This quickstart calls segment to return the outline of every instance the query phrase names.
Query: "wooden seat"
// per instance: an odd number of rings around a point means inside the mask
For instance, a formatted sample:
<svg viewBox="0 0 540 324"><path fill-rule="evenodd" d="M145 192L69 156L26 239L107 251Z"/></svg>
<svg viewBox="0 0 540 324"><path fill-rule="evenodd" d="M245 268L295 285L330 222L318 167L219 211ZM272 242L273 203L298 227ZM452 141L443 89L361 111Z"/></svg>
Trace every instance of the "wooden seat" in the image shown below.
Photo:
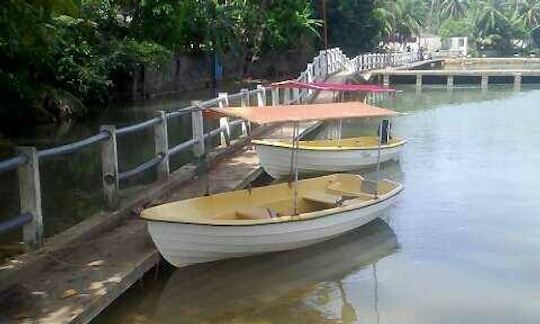
<svg viewBox="0 0 540 324"><path fill-rule="evenodd" d="M325 204L333 206L337 206L342 199L342 197L338 195L330 193L320 192L311 192L313 193L309 193L302 196L303 199L313 202Z"/></svg>
<svg viewBox="0 0 540 324"><path fill-rule="evenodd" d="M248 220L271 219L269 218L280 217L279 213L274 210L268 208L256 207L250 207L242 209L236 211L236 215L237 219Z"/></svg>
<svg viewBox="0 0 540 324"><path fill-rule="evenodd" d="M358 198L373 199L376 197L375 193L377 184L371 181L363 180L364 181L352 182L347 183L339 182L335 183L327 187L327 191L332 194L339 195L348 198Z"/></svg>

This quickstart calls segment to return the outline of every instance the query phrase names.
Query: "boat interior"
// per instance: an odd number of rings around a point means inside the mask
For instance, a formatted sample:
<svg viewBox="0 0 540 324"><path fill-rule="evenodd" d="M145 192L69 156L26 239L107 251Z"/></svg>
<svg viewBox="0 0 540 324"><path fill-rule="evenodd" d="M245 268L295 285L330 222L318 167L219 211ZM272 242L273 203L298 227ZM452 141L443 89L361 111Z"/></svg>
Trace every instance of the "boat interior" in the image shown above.
<svg viewBox="0 0 540 324"><path fill-rule="evenodd" d="M379 144L379 138L376 136L363 136L359 137L338 139L310 140L303 140L299 141L299 148L302 149L321 150L344 149L377 149ZM252 143L256 145L265 145L291 148L292 144L291 140L284 139L263 139L261 140L252 140ZM381 145L382 148L386 148L399 146L405 144L406 141L398 138L390 138L387 143Z"/></svg>
<svg viewBox="0 0 540 324"><path fill-rule="evenodd" d="M231 225L285 221L305 218L318 217L329 214L331 209L337 211L341 208L349 208L354 209L378 200L385 199L401 189L401 185L388 180L382 180L377 182L369 181L358 175L344 174L337 174L326 176L301 180L296 183L296 213L294 213L293 198L294 184L284 183L246 190L237 191L196 198L164 204L144 210L140 216L145 219L157 221Z"/></svg>

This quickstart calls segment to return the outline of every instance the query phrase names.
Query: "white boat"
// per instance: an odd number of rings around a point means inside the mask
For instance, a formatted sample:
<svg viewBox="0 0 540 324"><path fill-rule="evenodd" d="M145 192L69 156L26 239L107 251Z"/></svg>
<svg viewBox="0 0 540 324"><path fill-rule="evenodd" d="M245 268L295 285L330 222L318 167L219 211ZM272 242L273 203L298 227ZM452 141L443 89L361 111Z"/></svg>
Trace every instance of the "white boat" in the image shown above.
<svg viewBox="0 0 540 324"><path fill-rule="evenodd" d="M379 152L379 137L367 137L367 136L337 140L325 140L299 141L297 168L300 175L313 174L319 174L325 172L345 172L375 166L378 162L382 163L393 160L398 160L402 149L406 141L399 139L391 139L385 144L380 145L380 156ZM292 141L265 139L263 140L253 140L261 166L272 178L280 178L289 176L291 171L291 152L293 148Z"/></svg>
<svg viewBox="0 0 540 324"><path fill-rule="evenodd" d="M359 103L325 105L299 105L283 107L252 107L215 109L219 112L260 124L294 122L294 146L291 166L295 175L293 182L272 185L251 190L242 190L189 199L165 204L146 209L140 215L147 221L149 232L156 246L165 259L177 267L223 259L240 257L270 252L295 249L333 238L341 234L361 226L379 217L382 210L393 205L402 189L402 185L389 180L369 181L358 175L338 174L308 179L299 180L295 161L298 161L299 122L310 120L325 120L339 118L379 117L390 115L392 111Z"/></svg>
<svg viewBox="0 0 540 324"><path fill-rule="evenodd" d="M370 222L380 216L380 212L393 204L403 186L385 179L376 184L377 195L366 192L371 182L366 181L359 175L338 174L298 181L296 185L297 195L297 216L293 211L293 186L285 183L252 189L225 193L185 200L161 205L144 210L140 216L148 222L148 229L155 244L165 259L177 267L223 259L299 248L332 238Z"/></svg>

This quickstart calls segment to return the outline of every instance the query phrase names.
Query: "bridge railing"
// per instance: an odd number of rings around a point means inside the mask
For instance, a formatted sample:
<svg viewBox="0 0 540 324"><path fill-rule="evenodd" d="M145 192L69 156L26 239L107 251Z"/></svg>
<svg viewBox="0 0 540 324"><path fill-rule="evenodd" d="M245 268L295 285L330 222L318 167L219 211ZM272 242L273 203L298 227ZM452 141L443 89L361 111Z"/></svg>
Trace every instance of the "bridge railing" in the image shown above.
<svg viewBox="0 0 540 324"><path fill-rule="evenodd" d="M24 243L30 248L37 248L42 245L43 235L43 219L41 201L40 161L76 152L89 146L99 145L101 150L102 188L106 208L113 210L119 206L120 198L121 182L151 170L155 170L158 181L168 178L172 171L169 162L170 158L183 152L192 151L196 162L200 161L212 148L204 143L218 136L221 147L230 146L234 134L239 134L238 138L249 137L250 125L242 120L229 120L226 116L219 119L219 127L204 133L205 125L203 113L205 109L218 106L227 108L232 100L241 106L254 105L262 106L299 104L309 102L315 94L311 89L280 89L259 85L254 89L242 89L236 94L221 93L215 98L200 102L192 102L191 106L172 111L157 111L155 117L137 124L119 128L112 125L102 125L98 133L82 140L56 147L39 150L35 147L16 147L17 155L6 160L0 161L0 173L14 170L17 172L20 209L18 215L0 223L0 234L22 228ZM345 70L358 72L393 65L399 65L418 60L417 53L378 54L374 53L359 55L350 60L338 47L320 52L300 75L297 80L304 82L322 81L332 74ZM119 170L117 138L153 129L155 153L152 158L129 170ZM167 129L169 121L186 115L191 115L192 129L192 138L174 146L170 147ZM238 127L242 128L240 132L231 132Z"/></svg>

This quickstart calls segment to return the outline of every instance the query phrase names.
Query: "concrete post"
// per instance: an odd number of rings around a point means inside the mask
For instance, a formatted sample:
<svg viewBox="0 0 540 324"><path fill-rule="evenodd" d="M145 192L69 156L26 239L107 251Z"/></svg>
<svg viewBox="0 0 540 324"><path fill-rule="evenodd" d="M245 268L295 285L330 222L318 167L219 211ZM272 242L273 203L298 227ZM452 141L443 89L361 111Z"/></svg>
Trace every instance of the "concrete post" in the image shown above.
<svg viewBox="0 0 540 324"><path fill-rule="evenodd" d="M516 74L515 76L514 74L514 87L516 88L520 88L522 83L522 76L520 74Z"/></svg>
<svg viewBox="0 0 540 324"><path fill-rule="evenodd" d="M102 143L101 148L102 172L102 179L105 203L108 209L114 209L119 204L119 188L118 165L117 143L116 136L116 130L114 125L104 125L100 127L100 131L105 131L109 133L110 137Z"/></svg>
<svg viewBox="0 0 540 324"><path fill-rule="evenodd" d="M319 52L320 60L319 59L320 64L321 76L322 79L325 79L328 74L328 56L326 52L326 51L323 50Z"/></svg>
<svg viewBox="0 0 540 324"><path fill-rule="evenodd" d="M203 157L205 153L204 130L203 118L202 109L196 108L191 112L192 118L192 129L193 139L197 141L193 147L193 152L195 157L199 159ZM193 101L191 105L198 106L200 103L200 101Z"/></svg>
<svg viewBox="0 0 540 324"><path fill-rule="evenodd" d="M220 117L219 122L220 128L222 128L222 130L220 134L220 145L223 147L228 147L230 144L230 132L229 121L228 117ZM224 92L220 92L219 94L218 92L218 97L223 99L219 102L219 107L222 108L228 108L229 106L228 97L228 93Z"/></svg>
<svg viewBox="0 0 540 324"><path fill-rule="evenodd" d="M447 88L453 88L454 84L454 76L450 75L448 75L447 78Z"/></svg>
<svg viewBox="0 0 540 324"><path fill-rule="evenodd" d="M272 106L276 106L279 105L279 88L273 87L271 90L272 102Z"/></svg>
<svg viewBox="0 0 540 324"><path fill-rule="evenodd" d="M239 91L242 95L240 99L240 106L243 107L249 106L250 102L250 100L249 89L245 88L243 88Z"/></svg>
<svg viewBox="0 0 540 324"><path fill-rule="evenodd" d="M383 77L383 86L385 87L389 87L390 85L390 75L386 74L384 74Z"/></svg>
<svg viewBox="0 0 540 324"><path fill-rule="evenodd" d="M290 105L291 103L291 89L289 88L284 88L283 91L283 104L286 105Z"/></svg>
<svg viewBox="0 0 540 324"><path fill-rule="evenodd" d="M200 175L201 190L204 195L208 195L210 192L210 186L208 176L208 165L205 159L205 152L204 129L204 125L202 109L199 105L200 105L200 101L192 101L192 105L196 106L197 108L192 110L192 129L193 139L197 141L193 147L193 151L196 164L200 171L199 173Z"/></svg>
<svg viewBox="0 0 540 324"><path fill-rule="evenodd" d="M249 89L244 88L239 91L242 95L240 99L240 106L243 107L249 106ZM249 134L249 130L250 126L248 122L244 121L242 124L242 136L247 137Z"/></svg>
<svg viewBox="0 0 540 324"><path fill-rule="evenodd" d="M297 104L301 103L300 102L300 92L298 88L294 88L292 89L293 91L293 102L295 102Z"/></svg>
<svg viewBox="0 0 540 324"><path fill-rule="evenodd" d="M421 87L422 85L422 76L421 74L417 74L416 77L416 85L417 87Z"/></svg>
<svg viewBox="0 0 540 324"><path fill-rule="evenodd" d="M489 82L489 76L487 75L482 75L481 80L481 88L483 89L487 89Z"/></svg>
<svg viewBox="0 0 540 324"><path fill-rule="evenodd" d="M266 89L261 85L257 85L257 91L258 89L257 96L257 104L259 107L266 106Z"/></svg>
<svg viewBox="0 0 540 324"><path fill-rule="evenodd" d="M39 167L39 161L37 155L37 151L35 147L17 147L17 151L26 156L28 160L26 164L18 167L17 172L19 186L20 208L21 214L28 213L32 215L32 220L23 226L23 238L24 242L28 248L33 249L39 248L42 244L43 230L43 225L41 203L40 176Z"/></svg>
<svg viewBox="0 0 540 324"><path fill-rule="evenodd" d="M165 111L157 111L156 114L160 119L160 123L154 126L154 134L155 150L156 156L161 153L164 157L163 159L157 166L157 175L158 179L165 179L169 176L170 170L169 165L168 142L167 120Z"/></svg>

